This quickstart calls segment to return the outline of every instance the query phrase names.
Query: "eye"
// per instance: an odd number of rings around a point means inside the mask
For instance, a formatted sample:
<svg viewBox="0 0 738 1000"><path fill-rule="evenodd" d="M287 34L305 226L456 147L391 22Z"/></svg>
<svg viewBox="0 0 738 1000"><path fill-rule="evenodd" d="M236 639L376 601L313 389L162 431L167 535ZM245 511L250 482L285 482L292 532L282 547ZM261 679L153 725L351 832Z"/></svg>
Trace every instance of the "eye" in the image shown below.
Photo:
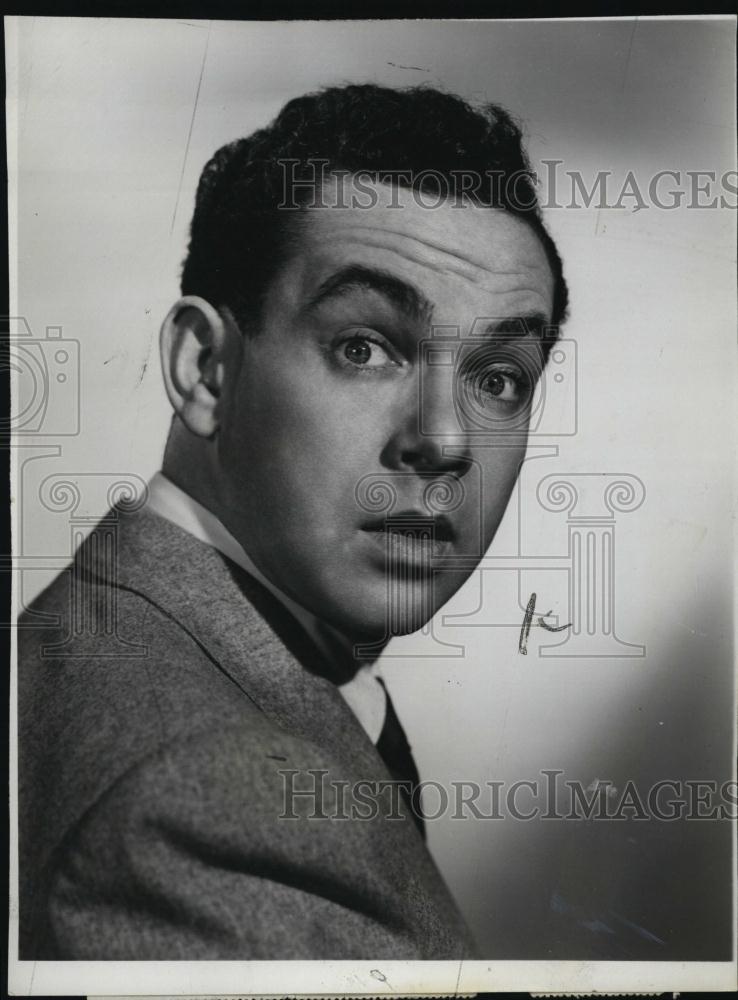
<svg viewBox="0 0 738 1000"><path fill-rule="evenodd" d="M507 387L507 381L504 375L500 372L491 372L483 381L481 388L493 396L503 396L504 392Z"/></svg>
<svg viewBox="0 0 738 1000"><path fill-rule="evenodd" d="M376 340L367 336L355 335L341 342L340 349L340 354L343 360L353 366L369 369L385 368L395 364L385 347Z"/></svg>
<svg viewBox="0 0 738 1000"><path fill-rule="evenodd" d="M500 365L490 366L485 372L480 372L475 380L475 392L481 403L485 400L519 406L527 402L530 392L531 385L530 381L523 371L516 366Z"/></svg>

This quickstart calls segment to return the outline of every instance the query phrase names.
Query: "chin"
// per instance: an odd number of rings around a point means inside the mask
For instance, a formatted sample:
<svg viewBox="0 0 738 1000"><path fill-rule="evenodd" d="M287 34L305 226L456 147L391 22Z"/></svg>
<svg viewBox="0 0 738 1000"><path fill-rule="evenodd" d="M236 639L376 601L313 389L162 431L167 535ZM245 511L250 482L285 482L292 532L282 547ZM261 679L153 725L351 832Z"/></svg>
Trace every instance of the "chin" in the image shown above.
<svg viewBox="0 0 738 1000"><path fill-rule="evenodd" d="M449 595L440 600L430 579L412 584L399 584L390 589L383 581L380 593L372 592L352 595L352 599L346 600L346 594L341 595L343 600L327 602L322 609L317 611L320 617L354 641L364 643L385 643L395 636L408 635L421 629L432 617Z"/></svg>

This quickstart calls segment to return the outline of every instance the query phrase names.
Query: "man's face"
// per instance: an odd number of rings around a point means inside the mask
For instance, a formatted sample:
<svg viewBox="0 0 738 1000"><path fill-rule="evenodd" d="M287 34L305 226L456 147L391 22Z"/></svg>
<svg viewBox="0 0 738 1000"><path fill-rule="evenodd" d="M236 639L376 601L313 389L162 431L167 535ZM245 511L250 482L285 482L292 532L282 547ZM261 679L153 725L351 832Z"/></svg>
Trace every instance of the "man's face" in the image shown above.
<svg viewBox="0 0 738 1000"><path fill-rule="evenodd" d="M380 202L373 208L319 208L300 213L294 252L269 285L259 333L246 339L233 399L224 408L218 444L220 515L263 573L294 600L351 637L384 638L390 606L394 607L392 633L415 630L463 584L492 540L506 506L523 457L533 379L542 366L536 332L521 335L515 320L525 317L530 327L551 321L554 280L541 243L528 224L503 212L474 206L425 208L407 191L394 191L394 209L387 186L376 185ZM441 327L444 341L436 351L429 337ZM397 532L386 519L398 517L410 530ZM343 181L344 204L350 204L352 181Z"/></svg>

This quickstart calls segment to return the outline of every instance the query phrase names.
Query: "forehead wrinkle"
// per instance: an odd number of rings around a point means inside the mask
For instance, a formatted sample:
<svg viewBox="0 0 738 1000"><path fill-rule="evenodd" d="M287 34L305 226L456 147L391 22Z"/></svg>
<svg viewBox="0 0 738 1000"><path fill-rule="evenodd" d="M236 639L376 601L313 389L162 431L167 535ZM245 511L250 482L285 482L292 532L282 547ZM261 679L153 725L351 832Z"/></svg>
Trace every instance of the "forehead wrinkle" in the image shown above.
<svg viewBox="0 0 738 1000"><path fill-rule="evenodd" d="M402 240L409 240L419 244L439 253L447 257L451 257L468 266L475 267L479 266L470 259L458 253L430 240L421 237L413 233L401 233L391 228L387 228L382 226L371 226L355 223L351 228L367 231L372 234L383 233L389 236Z"/></svg>
<svg viewBox="0 0 738 1000"><path fill-rule="evenodd" d="M352 222L345 233L337 233L334 238L338 241L345 240L354 242L360 247L367 247L395 253L408 260L441 274L451 273L472 284L479 285L478 276L479 272L489 276L515 277L529 274L533 271L548 270L548 264L541 246L542 267L532 263L521 268L498 268L485 264L481 264L454 251L446 249L442 245L413 234L402 233L390 228ZM387 246L386 242L371 236L384 234L394 242L409 244L416 243L447 259L440 262L413 253L411 248L406 246ZM356 233L357 229L362 231L360 238Z"/></svg>
<svg viewBox="0 0 738 1000"><path fill-rule="evenodd" d="M535 296L540 296L541 292L540 289L530 286L517 286L511 289L501 291L496 294L505 295L522 294L529 293Z"/></svg>
<svg viewBox="0 0 738 1000"><path fill-rule="evenodd" d="M377 234L384 234L394 240L419 244L444 257L456 261L463 267L479 270L486 270L485 265L476 262L470 258L463 255L440 244L424 238L414 233L401 233L394 229L381 226L371 226L353 222L348 229L348 239L352 239L352 231L360 230L364 232L370 237ZM360 245L373 246L379 249L388 249L381 240L373 240L364 236L359 239L353 236ZM420 263L429 263L423 258L419 258L403 250L394 250ZM342 239L339 233L336 238ZM507 273L502 270L496 273Z"/></svg>
<svg viewBox="0 0 738 1000"><path fill-rule="evenodd" d="M371 248L393 253L405 260L444 276L452 274L459 279L478 288L482 283L479 277L529 277L532 270L537 270L534 266L520 270L493 269L464 260L466 268L459 268L447 263L440 263L412 253L408 248L387 247L382 241L362 240L355 240L357 246L361 248ZM513 294L518 291L528 291L540 295L540 290L526 285L519 288L513 288L493 291Z"/></svg>

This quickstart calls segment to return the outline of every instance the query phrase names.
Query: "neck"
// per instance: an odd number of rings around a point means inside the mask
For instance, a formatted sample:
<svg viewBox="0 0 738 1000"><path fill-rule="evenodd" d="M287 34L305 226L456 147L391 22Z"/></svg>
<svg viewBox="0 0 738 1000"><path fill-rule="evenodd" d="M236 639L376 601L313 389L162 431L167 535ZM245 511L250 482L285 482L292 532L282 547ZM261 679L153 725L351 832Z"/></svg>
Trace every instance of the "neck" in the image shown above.
<svg viewBox="0 0 738 1000"><path fill-rule="evenodd" d="M215 459L215 447L213 442L195 437L175 418L167 444L162 464L162 473L172 483L216 517L228 531L228 519L224 518L218 490L219 477ZM323 638L347 669L351 668L355 672L361 666L377 659L386 644L386 640L377 641L377 636L356 630L346 632L329 623L314 612L304 609L305 613L315 619ZM355 651L357 647L372 648L372 655L356 658ZM241 539L236 540L252 563L256 564ZM298 598L289 598L299 604ZM270 581L278 591L278 585Z"/></svg>
<svg viewBox="0 0 738 1000"><path fill-rule="evenodd" d="M175 416L168 438L162 463L162 473L181 490L212 513L222 521L218 496L218 473L215 460L215 446L212 441L199 438L189 432L179 419Z"/></svg>

